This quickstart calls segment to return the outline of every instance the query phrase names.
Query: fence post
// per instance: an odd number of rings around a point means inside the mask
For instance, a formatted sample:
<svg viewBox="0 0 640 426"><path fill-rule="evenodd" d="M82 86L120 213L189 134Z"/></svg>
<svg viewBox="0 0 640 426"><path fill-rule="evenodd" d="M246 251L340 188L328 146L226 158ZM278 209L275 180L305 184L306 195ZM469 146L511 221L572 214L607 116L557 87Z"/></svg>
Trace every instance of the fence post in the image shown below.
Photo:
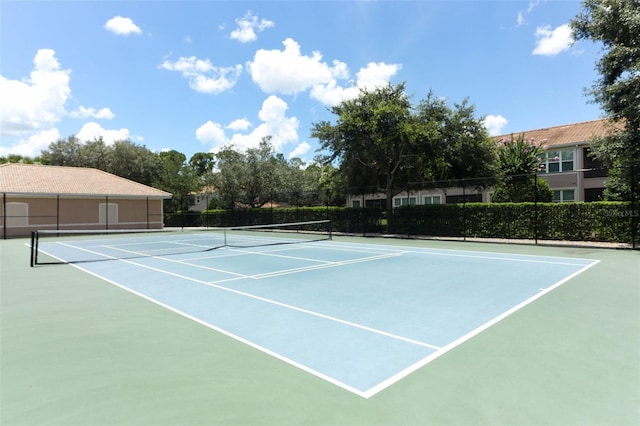
<svg viewBox="0 0 640 426"><path fill-rule="evenodd" d="M539 244L538 243L538 212L537 193L538 189L537 180L537 173L534 173L534 235L535 245Z"/></svg>
<svg viewBox="0 0 640 426"><path fill-rule="evenodd" d="M462 182L463 198L463 241L466 241L467 230L466 219L466 186L466 182L463 178Z"/></svg>
<svg viewBox="0 0 640 426"><path fill-rule="evenodd" d="M631 192L630 215L631 219L630 223L631 229L631 246L632 250L640 248L637 240L638 222L638 216L640 215L640 211L638 211L638 207L636 203L637 199L636 187L635 176L635 163L633 155L631 159L630 180L631 180L630 185Z"/></svg>
<svg viewBox="0 0 640 426"><path fill-rule="evenodd" d="M7 239L7 222L6 201L6 193L3 193L3 205L2 209L3 229L3 239Z"/></svg>

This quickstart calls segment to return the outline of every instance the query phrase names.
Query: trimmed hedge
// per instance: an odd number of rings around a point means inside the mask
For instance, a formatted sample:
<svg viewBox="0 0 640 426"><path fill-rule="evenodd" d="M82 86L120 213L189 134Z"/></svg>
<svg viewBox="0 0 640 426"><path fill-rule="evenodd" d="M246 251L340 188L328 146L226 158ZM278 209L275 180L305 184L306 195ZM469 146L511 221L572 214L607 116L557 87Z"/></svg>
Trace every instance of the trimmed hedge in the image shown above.
<svg viewBox="0 0 640 426"><path fill-rule="evenodd" d="M636 209L632 209L630 203L618 202L595 202L591 203L508 203L492 204L478 203L408 206L395 209L395 224L397 233L410 235L441 236L457 236L493 238L559 240L616 242L630 242L632 238L632 229L636 228L636 239L640 212Z"/></svg>
<svg viewBox="0 0 640 426"><path fill-rule="evenodd" d="M165 226L178 227L205 227L255 225L261 224L301 222L331 219L333 230L338 232L355 233L382 233L383 229L381 224L383 214L380 209L371 209L332 207L302 207L298 208L270 208L226 210L209 210L201 212L191 211L165 215Z"/></svg>
<svg viewBox="0 0 640 426"><path fill-rule="evenodd" d="M478 203L406 206L393 209L394 230L385 229L385 211L375 208L317 207L241 209L233 210L210 210L202 212L181 212L165 216L165 226L184 227L196 227L232 226L297 222L331 219L333 231L353 234L392 233L413 236L464 237L619 242L631 242L634 226L638 237L638 223L640 219L640 212L629 203L619 202L593 202L589 203L499 203L492 204Z"/></svg>

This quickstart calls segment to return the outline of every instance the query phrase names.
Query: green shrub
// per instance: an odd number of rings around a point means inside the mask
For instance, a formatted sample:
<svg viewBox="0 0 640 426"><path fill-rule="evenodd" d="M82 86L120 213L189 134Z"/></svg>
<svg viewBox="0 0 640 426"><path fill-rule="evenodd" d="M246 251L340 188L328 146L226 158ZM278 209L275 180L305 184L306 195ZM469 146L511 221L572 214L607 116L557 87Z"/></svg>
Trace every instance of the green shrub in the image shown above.
<svg viewBox="0 0 640 426"><path fill-rule="evenodd" d="M395 233L410 236L462 237L621 242L631 242L635 225L637 238L640 212L626 202L601 202L579 203L476 203L405 206L394 209ZM202 212L180 212L165 215L165 226L232 226L311 221L332 219L332 231L354 234L384 233L385 211L375 208L316 207L268 208L223 210L209 210Z"/></svg>

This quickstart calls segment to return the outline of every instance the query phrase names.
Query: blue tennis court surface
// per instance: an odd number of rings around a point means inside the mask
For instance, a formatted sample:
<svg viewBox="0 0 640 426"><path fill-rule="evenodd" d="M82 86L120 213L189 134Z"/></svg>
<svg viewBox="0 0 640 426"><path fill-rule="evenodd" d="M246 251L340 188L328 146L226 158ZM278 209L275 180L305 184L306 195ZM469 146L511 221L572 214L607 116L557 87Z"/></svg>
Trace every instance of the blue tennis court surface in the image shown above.
<svg viewBox="0 0 640 426"><path fill-rule="evenodd" d="M87 258L74 266L213 329L232 337L363 397L368 398L597 263L593 260L430 249L330 241L234 249L228 248L173 254L136 255L149 239L124 238L116 240L72 240L40 243L40 251L62 260ZM198 244L185 239L165 243L181 245Z"/></svg>

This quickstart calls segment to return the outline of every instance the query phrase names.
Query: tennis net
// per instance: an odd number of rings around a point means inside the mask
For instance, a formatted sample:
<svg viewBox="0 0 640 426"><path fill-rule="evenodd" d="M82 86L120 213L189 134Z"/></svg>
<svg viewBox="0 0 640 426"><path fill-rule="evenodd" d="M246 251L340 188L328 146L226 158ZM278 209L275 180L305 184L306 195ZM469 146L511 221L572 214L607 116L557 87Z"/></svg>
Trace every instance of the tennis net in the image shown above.
<svg viewBox="0 0 640 426"><path fill-rule="evenodd" d="M332 239L330 219L315 221L245 226L201 228L138 230L40 230L32 232L31 240L30 261L31 266L47 264L91 262L148 257L158 257L210 251L222 248L248 248L274 245L293 244Z"/></svg>

